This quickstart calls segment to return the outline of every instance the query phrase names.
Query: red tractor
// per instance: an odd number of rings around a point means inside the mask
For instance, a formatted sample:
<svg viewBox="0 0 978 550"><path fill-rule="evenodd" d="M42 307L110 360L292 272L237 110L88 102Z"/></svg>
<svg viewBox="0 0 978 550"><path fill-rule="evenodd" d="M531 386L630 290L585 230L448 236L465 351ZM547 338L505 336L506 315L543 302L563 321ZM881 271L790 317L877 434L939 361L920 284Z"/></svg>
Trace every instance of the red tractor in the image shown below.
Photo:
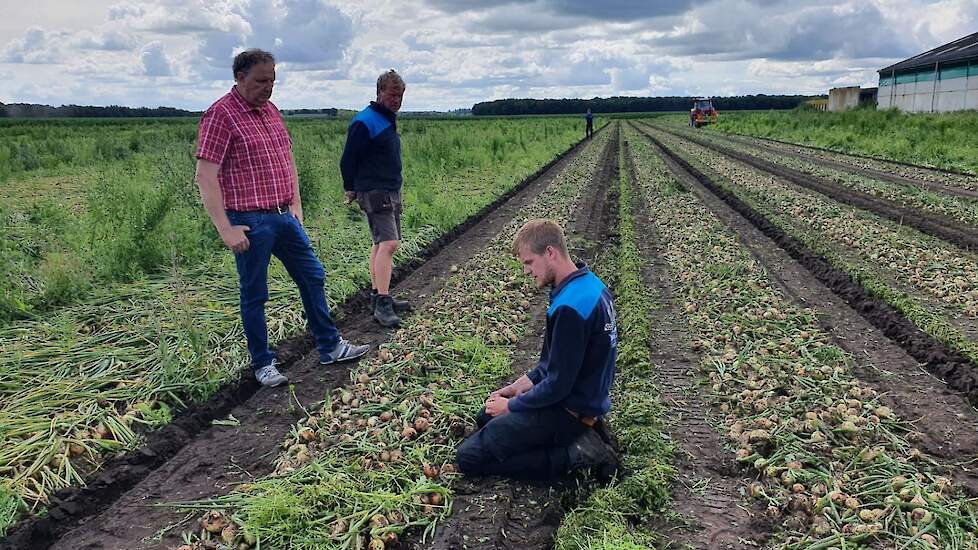
<svg viewBox="0 0 978 550"><path fill-rule="evenodd" d="M714 108L710 98L700 98L695 100L694 104L690 112L689 125L692 127L697 128L704 125L717 123L718 113Z"/></svg>

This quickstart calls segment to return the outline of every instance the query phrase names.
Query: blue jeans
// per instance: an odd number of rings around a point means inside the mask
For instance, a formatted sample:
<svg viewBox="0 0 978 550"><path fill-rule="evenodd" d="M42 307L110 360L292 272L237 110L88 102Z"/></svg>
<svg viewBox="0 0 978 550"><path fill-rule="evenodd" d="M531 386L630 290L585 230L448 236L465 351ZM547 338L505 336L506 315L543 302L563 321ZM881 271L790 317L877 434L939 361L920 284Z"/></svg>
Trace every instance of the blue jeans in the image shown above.
<svg viewBox="0 0 978 550"><path fill-rule="evenodd" d="M588 428L578 419L574 417L561 406L551 407L521 412L512 412L496 417L489 417L483 408L477 419L479 430L463 442L457 450L456 459L460 470L463 474L476 476L497 475L515 478L544 481L556 479L566 475L569 468L567 447Z"/></svg>
<svg viewBox="0 0 978 550"><path fill-rule="evenodd" d="M341 339L329 311L324 292L325 270L313 251L309 238L298 221L291 213L227 211L231 225L247 225L250 229L246 234L251 244L246 252L235 255L240 291L240 310L253 370L268 365L275 359L275 355L269 348L264 304L268 299L268 268L272 254L280 260L298 287L306 316L308 328L314 337L321 357L333 350Z"/></svg>

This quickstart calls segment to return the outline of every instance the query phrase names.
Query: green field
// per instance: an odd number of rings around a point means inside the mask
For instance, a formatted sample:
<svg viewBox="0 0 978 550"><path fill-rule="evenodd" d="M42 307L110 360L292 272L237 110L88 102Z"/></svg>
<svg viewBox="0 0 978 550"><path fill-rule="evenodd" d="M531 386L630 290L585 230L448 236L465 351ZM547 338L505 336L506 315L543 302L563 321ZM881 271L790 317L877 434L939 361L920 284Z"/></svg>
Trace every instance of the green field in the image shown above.
<svg viewBox="0 0 978 550"><path fill-rule="evenodd" d="M743 112L730 111L721 113L718 124L710 129L826 148L845 153L862 155L978 174L978 111L931 114L909 114L894 110L857 109L845 112L827 112L801 108L789 111Z"/></svg>
<svg viewBox="0 0 978 550"><path fill-rule="evenodd" d="M878 203L839 203L841 190L856 189L969 232L975 222L977 178L751 140L723 133L799 132L774 137L802 143L808 133L822 146L920 163L924 154L958 155L973 115L919 117L862 111L843 113L722 113L719 128L688 129L682 113L597 118L602 129L519 194L402 280L397 292L417 305L396 331L381 331L358 309L336 308L349 339L377 344L348 370L318 369L313 356L281 362L294 385L253 394L186 442L133 488L89 486L100 512L66 511L60 491L114 472L172 430L151 431L201 411L199 405L240 379L249 361L240 324L235 266L203 211L193 179L194 120L4 122L0 148L16 156L2 184L0 367L0 539L22 541L12 522L68 515L56 544L142 548L391 549L457 540L522 548L537 539L558 550L755 547L797 550L816 548L975 548L978 527L970 464L978 453L971 383L978 360L978 256L913 224L878 216ZM489 392L533 364L544 329L546 298L511 256L512 236L526 219L553 218L566 228L572 254L581 254L616 296L617 366L606 423L625 469L601 487L586 474L550 487L460 477L454 455ZM396 260L402 264L579 142L583 124L578 116L401 120L405 177L404 237ZM346 134L344 120L290 119L309 235L327 270L327 299L337 305L367 287L368 229L358 208L343 204L338 162ZM270 268L269 335L272 343L295 342L305 326L296 291L280 263ZM863 302L842 302L859 289L894 308L881 320L864 313ZM783 178L775 167L832 182L813 189ZM914 146L885 153L867 147L882 139ZM834 269L830 286L808 266ZM759 239L754 232L789 235L794 241Z"/></svg>
<svg viewBox="0 0 978 550"><path fill-rule="evenodd" d="M158 121L86 120L3 122L0 150L0 186L4 200L0 212L0 327L14 319L32 318L92 295L95 289L205 262L222 248L200 204L193 179L196 121L187 118ZM514 124L502 118L486 121L438 121L408 120L401 123L405 155L405 202L409 205L404 222L409 230L429 226L444 230L458 222L458 198L467 205L482 204L487 196L496 196L500 185L543 164L577 137L574 119L530 119ZM332 226L331 218L344 215L338 163L348 122L322 119L301 119L288 122L294 142L304 208L311 227Z"/></svg>
<svg viewBox="0 0 978 550"><path fill-rule="evenodd" d="M74 456L97 461L102 454L132 447L140 427L163 425L172 418L171 410L207 396L235 376L248 361L238 320L236 270L201 206L193 177L196 121L85 121L4 122L0 150L17 157L0 188L5 199L0 215L0 353L0 529L15 516L11 502L37 508L52 490L82 482ZM398 258L402 261L494 200L580 139L578 120L537 118L521 120L404 121L400 126L404 151L404 239ZM342 301L367 284L368 234L359 211L343 204L338 161L345 138L346 122L320 119L288 120L295 148L307 230L328 272L327 290L331 303ZM281 299L295 293L284 270L276 261L271 271L270 289L275 310L268 326L273 342L295 333L304 325L297 302Z"/></svg>

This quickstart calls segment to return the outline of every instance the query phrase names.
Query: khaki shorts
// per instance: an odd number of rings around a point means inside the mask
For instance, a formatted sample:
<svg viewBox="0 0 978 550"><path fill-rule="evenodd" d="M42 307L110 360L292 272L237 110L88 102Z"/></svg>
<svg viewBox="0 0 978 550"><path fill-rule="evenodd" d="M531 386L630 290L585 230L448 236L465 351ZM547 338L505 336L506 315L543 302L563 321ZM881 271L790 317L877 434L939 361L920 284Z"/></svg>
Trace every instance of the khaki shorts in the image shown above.
<svg viewBox="0 0 978 550"><path fill-rule="evenodd" d="M402 209L400 191L381 191L356 192L356 199L361 209L366 215L372 238L374 244L386 241L401 241L401 226L400 219Z"/></svg>

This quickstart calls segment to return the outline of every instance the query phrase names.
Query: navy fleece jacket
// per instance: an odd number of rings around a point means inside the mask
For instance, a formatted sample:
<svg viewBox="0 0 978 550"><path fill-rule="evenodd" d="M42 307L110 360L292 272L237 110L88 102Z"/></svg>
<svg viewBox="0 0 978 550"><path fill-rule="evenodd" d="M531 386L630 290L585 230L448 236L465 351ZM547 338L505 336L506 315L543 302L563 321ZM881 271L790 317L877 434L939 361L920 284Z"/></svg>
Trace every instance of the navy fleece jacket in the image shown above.
<svg viewBox="0 0 978 550"><path fill-rule="evenodd" d="M400 190L402 183L401 145L396 126L396 114L377 102L371 102L369 106L355 116L348 129L348 135L340 165L345 191L367 191L378 190L395 191Z"/></svg>
<svg viewBox="0 0 978 550"><path fill-rule="evenodd" d="M546 333L539 363L527 375L534 385L528 392L508 401L509 411L516 412L559 405L584 416L601 416L610 410L610 390L614 380L617 344L617 329L612 297L604 283L583 264L551 291L551 303L547 313Z"/></svg>

